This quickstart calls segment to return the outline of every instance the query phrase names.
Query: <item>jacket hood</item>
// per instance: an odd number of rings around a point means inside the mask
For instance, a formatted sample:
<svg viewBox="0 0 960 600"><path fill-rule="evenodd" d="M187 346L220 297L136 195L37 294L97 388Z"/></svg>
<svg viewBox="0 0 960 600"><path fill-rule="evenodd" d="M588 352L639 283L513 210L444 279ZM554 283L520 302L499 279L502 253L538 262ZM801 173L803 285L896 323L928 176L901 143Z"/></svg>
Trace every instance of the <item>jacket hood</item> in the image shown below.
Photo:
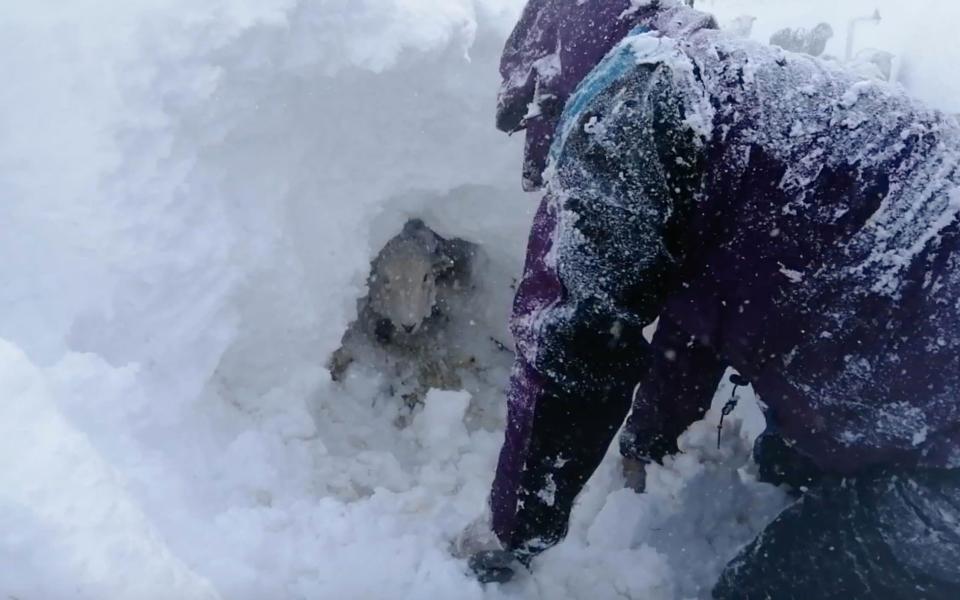
<svg viewBox="0 0 960 600"><path fill-rule="evenodd" d="M543 183L542 178L555 129L567 100L577 86L605 55L635 27L643 24L657 30L667 21L657 17L678 12L699 15L701 26L716 26L710 16L683 7L678 0L529 0L503 51L500 67L502 82L498 98L496 125L499 129L510 134L524 129L527 133L523 172L523 187L529 191L539 189Z"/></svg>

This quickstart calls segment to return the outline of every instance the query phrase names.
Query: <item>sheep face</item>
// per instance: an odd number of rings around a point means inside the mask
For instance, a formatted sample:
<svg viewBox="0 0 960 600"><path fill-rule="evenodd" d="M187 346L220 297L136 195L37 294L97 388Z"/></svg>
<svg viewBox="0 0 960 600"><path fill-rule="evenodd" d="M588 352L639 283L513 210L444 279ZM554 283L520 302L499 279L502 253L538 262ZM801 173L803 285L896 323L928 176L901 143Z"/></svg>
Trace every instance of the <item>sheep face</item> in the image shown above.
<svg viewBox="0 0 960 600"><path fill-rule="evenodd" d="M416 238L395 238L384 249L375 261L370 282L370 304L373 311L390 323L378 325L378 329L392 329L410 334L416 333L433 311L437 296L436 259L432 251Z"/></svg>

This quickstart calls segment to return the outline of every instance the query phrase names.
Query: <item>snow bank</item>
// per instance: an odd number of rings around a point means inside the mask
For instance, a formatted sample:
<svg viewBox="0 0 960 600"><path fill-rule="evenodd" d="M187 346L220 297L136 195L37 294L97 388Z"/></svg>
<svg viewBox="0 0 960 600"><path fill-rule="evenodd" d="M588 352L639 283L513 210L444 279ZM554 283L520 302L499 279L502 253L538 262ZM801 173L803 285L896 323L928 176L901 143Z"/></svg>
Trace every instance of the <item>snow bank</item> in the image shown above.
<svg viewBox="0 0 960 600"><path fill-rule="evenodd" d="M130 495L122 476L100 455L87 437L69 424L52 401L46 376L12 345L0 339L0 422L0 455L5 456L0 473L0 532L4 532L0 555L3 565L3 591L8 597L77 598L101 598L123 596L157 600L171 596L186 599L212 599L218 597L211 585L175 557ZM99 373L96 362L85 361L85 372L73 375L110 376L109 366Z"/></svg>
<svg viewBox="0 0 960 600"><path fill-rule="evenodd" d="M482 506L499 441L496 433L453 428L446 446L434 430L394 428L395 407L376 401L374 382L356 382L347 390L333 386L324 367L362 294L370 258L409 215L423 216L436 230L487 245L503 282L480 326L504 328L510 277L517 272L533 202L516 191L519 148L492 130L497 54L518 3L458 1L220 2L203 4L159 0L106 7L83 1L66 8L50 2L11 8L0 36L0 70L13 84L0 93L0 173L2 241L0 336L10 343L3 348L4 486L0 552L19 568L0 572L0 592L21 597L345 597L446 596L468 584L461 564L447 557L446 543Z"/></svg>

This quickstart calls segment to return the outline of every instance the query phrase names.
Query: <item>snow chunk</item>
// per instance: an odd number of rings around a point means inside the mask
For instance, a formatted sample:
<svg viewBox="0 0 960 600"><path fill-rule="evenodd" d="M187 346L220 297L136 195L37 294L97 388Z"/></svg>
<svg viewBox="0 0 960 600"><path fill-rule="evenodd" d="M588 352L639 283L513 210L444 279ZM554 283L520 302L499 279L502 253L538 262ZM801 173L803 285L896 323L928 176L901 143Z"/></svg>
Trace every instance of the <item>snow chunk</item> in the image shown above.
<svg viewBox="0 0 960 600"><path fill-rule="evenodd" d="M779 262L780 266L779 272L785 276L793 283L799 283L803 281L804 277L803 273L799 271L787 268L786 266Z"/></svg>
<svg viewBox="0 0 960 600"><path fill-rule="evenodd" d="M5 595L15 597L155 599L172 598L213 600L219 597L209 583L176 558L129 494L123 479L104 461L85 436L73 428L56 407L43 374L13 345L0 339L0 430L0 525L4 535L0 544L0 553L4 566L0 587Z"/></svg>
<svg viewBox="0 0 960 600"><path fill-rule="evenodd" d="M461 391L443 391L434 389L427 393L423 410L414 421L413 428L418 440L425 448L439 456L451 456L469 442L469 436L463 421L471 400L471 394Z"/></svg>
<svg viewBox="0 0 960 600"><path fill-rule="evenodd" d="M876 81L868 80L854 83L841 98L840 105L842 108L849 109L855 106L863 96L865 96L869 90L874 89L877 85Z"/></svg>

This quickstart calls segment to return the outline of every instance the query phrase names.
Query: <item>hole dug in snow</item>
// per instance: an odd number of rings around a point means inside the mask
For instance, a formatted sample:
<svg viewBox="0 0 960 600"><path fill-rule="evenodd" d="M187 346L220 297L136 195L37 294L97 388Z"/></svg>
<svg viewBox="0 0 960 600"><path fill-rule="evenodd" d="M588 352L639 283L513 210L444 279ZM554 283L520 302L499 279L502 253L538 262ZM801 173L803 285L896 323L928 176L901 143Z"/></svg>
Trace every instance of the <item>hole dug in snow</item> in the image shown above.
<svg viewBox="0 0 960 600"><path fill-rule="evenodd" d="M508 368L513 356L507 347L477 323L475 305L478 300L478 278L483 277L488 260L481 246L459 238L444 238L419 219L411 219L383 247L372 261L365 295L357 301L357 314L344 333L340 347L331 356L328 365L333 381L343 383L347 378L375 372L381 376L381 395L399 400L396 425L406 427L430 390L457 391L479 386L485 389L499 388L498 381L489 379L491 367Z"/></svg>

